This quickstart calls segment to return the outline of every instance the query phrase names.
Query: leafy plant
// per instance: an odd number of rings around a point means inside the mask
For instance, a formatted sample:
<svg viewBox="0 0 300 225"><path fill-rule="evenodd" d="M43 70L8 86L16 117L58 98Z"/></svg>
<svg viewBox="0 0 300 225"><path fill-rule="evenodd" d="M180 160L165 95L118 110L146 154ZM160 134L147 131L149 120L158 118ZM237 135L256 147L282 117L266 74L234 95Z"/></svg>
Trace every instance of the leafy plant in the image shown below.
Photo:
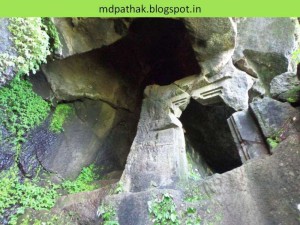
<svg viewBox="0 0 300 225"><path fill-rule="evenodd" d="M62 186L68 193L73 194L71 193L76 193L84 191L90 191L95 189L96 187L97 189L96 185L92 184L92 182L98 179L99 179L99 177L96 173L96 169L94 164L91 164L90 166L83 168L79 176L73 181L67 180L62 183Z"/></svg>
<svg viewBox="0 0 300 225"><path fill-rule="evenodd" d="M101 205L98 210L97 213L102 219L103 221L103 225L119 225L119 223L116 218L116 213L115 209L111 206L109 206Z"/></svg>
<svg viewBox="0 0 300 225"><path fill-rule="evenodd" d="M280 139L279 139L275 137L276 138L267 138L267 142L269 145L271 149L273 149L277 147L280 142Z"/></svg>
<svg viewBox="0 0 300 225"><path fill-rule="evenodd" d="M189 178L193 180L197 181L201 180L202 177L201 176L197 169L191 168L189 170Z"/></svg>
<svg viewBox="0 0 300 225"><path fill-rule="evenodd" d="M8 29L11 34L11 39L13 46L6 52L0 54L0 83L5 83L7 79L10 79L8 75L13 68L13 75L19 73L28 74L31 70L34 74L39 68L40 64L45 63L47 57L50 53L49 48L49 37L45 31L45 27L42 23L40 18L36 17L32 18L21 18L9 18L9 24Z"/></svg>
<svg viewBox="0 0 300 225"><path fill-rule="evenodd" d="M124 186L122 182L120 182L122 181L118 182L116 187L114 191L114 194L118 194L123 192L124 190Z"/></svg>
<svg viewBox="0 0 300 225"><path fill-rule="evenodd" d="M296 64L300 63L300 48L299 48L293 52L292 55L292 59L295 63Z"/></svg>
<svg viewBox="0 0 300 225"><path fill-rule="evenodd" d="M14 137L13 142L19 151L21 143L25 141L24 137L29 130L40 124L48 115L50 108L49 104L45 101L39 96L32 91L32 86L29 82L22 79L19 74L7 87L0 89L0 124L4 125L8 131L12 133Z"/></svg>
<svg viewBox="0 0 300 225"><path fill-rule="evenodd" d="M59 51L62 47L62 45L60 41L58 32L54 24L51 19L52 18L46 17L44 18L42 18L42 22L45 26L46 27L46 31L49 37L50 47L52 52L55 53L55 51Z"/></svg>
<svg viewBox="0 0 300 225"><path fill-rule="evenodd" d="M188 207L184 214L186 214L183 216L187 219L185 219L185 224L188 225L200 225L201 223L201 217L197 215L197 211L196 208L190 207Z"/></svg>
<svg viewBox="0 0 300 225"><path fill-rule="evenodd" d="M288 96L287 101L291 103L293 103L297 102L300 98L300 86L298 86L288 91L285 95Z"/></svg>
<svg viewBox="0 0 300 225"><path fill-rule="evenodd" d="M17 207L16 213L11 215L10 219L9 224L13 225L16 224L18 216L24 213L25 208L31 208L35 210L49 209L53 207L55 203L56 199L59 195L56 191L59 189L59 185L56 185L49 182L46 187L42 187L36 184L39 181L32 181L26 178L21 182L18 177L17 172L18 170L16 166L11 167L9 171L4 171L0 173L0 216L7 209L14 206Z"/></svg>
<svg viewBox="0 0 300 225"><path fill-rule="evenodd" d="M197 202L209 199L209 196L206 195L202 193L200 189L196 186L199 185L196 183L194 184L189 184L185 191L185 196L184 201L187 202Z"/></svg>
<svg viewBox="0 0 300 225"><path fill-rule="evenodd" d="M150 214L153 218L154 225L166 225L164 224L173 225L179 225L180 223L179 218L176 211L176 206L173 200L173 196L171 194L165 193L153 200L148 202L148 209Z"/></svg>
<svg viewBox="0 0 300 225"><path fill-rule="evenodd" d="M37 217L39 218L35 218L30 215L29 217L28 213L25 217L18 221L18 224L23 225L59 225L63 224L66 225L70 225L74 223L68 221L72 218L71 217L63 215L61 212L61 214L53 213L55 212L50 212L48 213L43 213L42 216Z"/></svg>
<svg viewBox="0 0 300 225"><path fill-rule="evenodd" d="M50 130L55 133L59 133L63 131L63 125L68 117L72 114L73 110L73 109L70 105L66 104L59 104L56 108L51 120L50 126Z"/></svg>

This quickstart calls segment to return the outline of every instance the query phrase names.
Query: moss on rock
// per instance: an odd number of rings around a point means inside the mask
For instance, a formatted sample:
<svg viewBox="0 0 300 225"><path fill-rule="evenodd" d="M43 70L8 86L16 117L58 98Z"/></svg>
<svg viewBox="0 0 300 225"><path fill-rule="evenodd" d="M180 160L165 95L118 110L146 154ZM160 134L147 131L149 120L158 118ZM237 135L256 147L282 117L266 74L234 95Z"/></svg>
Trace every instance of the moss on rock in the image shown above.
<svg viewBox="0 0 300 225"><path fill-rule="evenodd" d="M9 18L6 32L9 32L9 41L7 38L8 45L9 47L3 51L0 51L0 85L2 85L13 78L17 73L29 74L29 72L35 73L39 68L40 64L45 63L47 57L50 53L49 46L49 37L46 31L47 28L42 24L41 18L18 18Z"/></svg>

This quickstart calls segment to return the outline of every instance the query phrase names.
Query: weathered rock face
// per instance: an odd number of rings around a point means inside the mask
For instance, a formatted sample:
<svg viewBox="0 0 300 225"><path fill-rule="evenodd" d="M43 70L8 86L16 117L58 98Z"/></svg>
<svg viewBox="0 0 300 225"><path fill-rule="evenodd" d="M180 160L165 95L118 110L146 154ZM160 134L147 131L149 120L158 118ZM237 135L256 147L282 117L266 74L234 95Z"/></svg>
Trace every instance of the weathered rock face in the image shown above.
<svg viewBox="0 0 300 225"><path fill-rule="evenodd" d="M74 113L66 121L64 125L64 132L59 134L54 133L49 130L49 124L51 116L40 126L32 130L26 137L26 141L22 146L21 153L19 159L19 165L24 175L31 177L35 175L37 169L40 166L48 171L56 173L60 177L70 179L77 177L83 167L93 163L102 166L104 173L114 170L124 168L125 163L136 129L138 112L130 112L127 110L113 108L107 103L100 101L85 99L81 99L81 101L76 101L70 105L74 108ZM3 139L0 146L1 170L6 169L14 163L16 151L10 141L12 138L3 127L1 130ZM35 90L39 93L42 90Z"/></svg>
<svg viewBox="0 0 300 225"><path fill-rule="evenodd" d="M100 48L111 44L118 40L122 37L126 35L128 28L128 21L121 19L111 19L89 18L54 18L53 21L58 32L63 47L61 52L58 54L63 58L77 54L87 52L91 50Z"/></svg>
<svg viewBox="0 0 300 225"><path fill-rule="evenodd" d="M250 90L248 92L249 97L249 101L248 102L250 103L256 99L258 98L259 99L264 97L266 93L266 91L263 84L259 79L255 79L254 83Z"/></svg>
<svg viewBox="0 0 300 225"><path fill-rule="evenodd" d="M46 77L42 70L40 70L37 74L29 76L29 80L32 85L32 88L35 93L40 96L45 100L52 102L55 97L50 85L48 82Z"/></svg>
<svg viewBox="0 0 300 225"><path fill-rule="evenodd" d="M101 50L96 51L91 52L47 64L43 69L47 79L56 98L60 101L71 101L84 98L89 98L95 100L100 100L105 102L116 108L123 108L134 112L136 105L136 97L138 93L138 89L134 88L118 73L110 66L105 63L103 57Z"/></svg>
<svg viewBox="0 0 300 225"><path fill-rule="evenodd" d="M148 205L151 200L163 193L171 194L176 205L176 212L185 212L190 207L194 208L204 223L230 224L231 225L248 224L252 225L259 224L264 224L268 225L275 224L298 224L298 216L299 212L297 208L300 201L298 187L298 182L300 161L298 156L299 150L300 138L299 133L291 136L280 144L273 156L266 158L253 160L241 167L223 174L217 174L206 180L200 182L196 185L190 186L191 182L185 184L186 191L177 186L177 190L171 189L152 189L136 193L130 193L126 192L118 195L107 196L101 204L112 206L116 209L117 217L120 224L140 225L147 224L153 224L151 215L149 217ZM193 202L187 202L186 197L191 195L200 198ZM180 213L180 221L183 222L186 220L184 213Z"/></svg>
<svg viewBox="0 0 300 225"><path fill-rule="evenodd" d="M258 75L268 92L270 87L269 85L273 77L288 71L290 64L290 57L297 45L297 33L299 32L297 29L297 20L288 18L248 18L242 19L237 23L237 39L235 51L233 56L233 60L236 66L254 76Z"/></svg>
<svg viewBox="0 0 300 225"><path fill-rule="evenodd" d="M120 225L149 225L153 224L152 219L149 214L148 207L148 202L152 200L157 196L163 193L168 193L172 195L176 201L178 206L182 197L182 192L172 189L162 189L164 190L156 189L152 189L152 190L135 193L123 193L116 195L109 196L105 198L102 204L111 206L117 209L117 217Z"/></svg>
<svg viewBox="0 0 300 225"><path fill-rule="evenodd" d="M220 175L215 175L210 179L202 183L200 187L204 192L212 196L211 200L216 205L215 209L210 210L222 214L222 224L238 225L239 224L289 224L294 225L298 224L299 212L297 208L300 201L298 188L299 184L297 177L300 177L299 170L300 163L299 152L300 137L298 132L298 135L293 135L288 138L279 145L274 155L264 159L255 160L227 173Z"/></svg>
<svg viewBox="0 0 300 225"><path fill-rule="evenodd" d="M236 29L234 24L231 18L187 18L183 20L185 24L190 33L190 39L198 61L202 69L203 69L202 74L211 76L219 72L231 59L234 50L236 37Z"/></svg>
<svg viewBox="0 0 300 225"><path fill-rule="evenodd" d="M192 173L196 174L197 178L195 179L204 179L207 177L212 175L213 173L212 169L210 168L205 159L197 150L200 150L196 148L195 148L187 136L185 131L186 150L190 175L191 176L194 174Z"/></svg>
<svg viewBox="0 0 300 225"><path fill-rule="evenodd" d="M56 173L60 177L69 179L73 179L77 177L83 167L93 163L100 165L107 171L119 169L124 167L125 160L124 159L127 155L133 137L135 133L135 128L126 127L126 132L123 130L123 136L118 136L118 141L114 140L107 140L108 136L119 134L113 131L115 127L127 117L129 123L136 124L134 115L130 120L127 112L118 111L107 104L99 101L85 100L82 102L77 102L73 104L75 112L66 122L64 126L64 132L60 134L54 134L48 130L48 126L43 126L34 132L25 145L22 151L21 162L24 168L30 168L34 163L34 157L35 155L42 166L48 171ZM122 148L117 148L118 144L122 144ZM23 170L28 174L30 171ZM39 141L42 137L43 142Z"/></svg>
<svg viewBox="0 0 300 225"><path fill-rule="evenodd" d="M297 77L295 73L292 73L288 72L277 76L271 81L270 86L271 86L270 93L272 97L281 100L286 101L290 100L294 102L296 102L300 100L300 81Z"/></svg>
<svg viewBox="0 0 300 225"><path fill-rule="evenodd" d="M263 98L265 99L257 100L250 104L250 107L254 114L259 124L265 138L276 138L285 139L291 132L293 133L295 128L296 122L299 118L299 111L291 106L289 103L282 103L267 97Z"/></svg>
<svg viewBox="0 0 300 225"><path fill-rule="evenodd" d="M2 126L0 126L0 137L1 142L0 147L0 171L7 169L11 166L13 165L14 161L15 153L15 149L14 151L13 146L10 140L10 135L6 129Z"/></svg>
<svg viewBox="0 0 300 225"><path fill-rule="evenodd" d="M108 135L115 117L116 111L105 103L97 102L90 103L86 102L81 104L76 102L76 112L65 125L64 131L61 135L56 135L56 140L49 146L45 149L38 151L38 155L43 166L49 171L57 173L64 178L73 179L77 177L83 167L92 163L99 152L104 139ZM105 123L100 121L98 119L105 121Z"/></svg>
<svg viewBox="0 0 300 225"><path fill-rule="evenodd" d="M171 85L167 88L154 85L148 87L145 91L146 98L143 100L142 109L138 126L137 134L131 147L130 153L128 157L125 169L121 179L126 191L137 192L146 190L154 186L162 188L174 186L180 179L184 179L187 173L187 164L185 148L185 141L182 126L180 122L170 110L172 100L172 96L176 96L176 91L181 91L177 86Z"/></svg>
<svg viewBox="0 0 300 225"><path fill-rule="evenodd" d="M57 200L55 207L51 210L52 213L63 214L67 215L70 214L77 214L81 216L75 219L71 218L68 220L73 222L72 224L80 225L81 224L100 224L100 220L97 216L97 210L101 199L110 194L111 189L116 185L112 185L118 180L109 180L111 181L102 182L101 188L93 191L88 192L84 192L63 196Z"/></svg>

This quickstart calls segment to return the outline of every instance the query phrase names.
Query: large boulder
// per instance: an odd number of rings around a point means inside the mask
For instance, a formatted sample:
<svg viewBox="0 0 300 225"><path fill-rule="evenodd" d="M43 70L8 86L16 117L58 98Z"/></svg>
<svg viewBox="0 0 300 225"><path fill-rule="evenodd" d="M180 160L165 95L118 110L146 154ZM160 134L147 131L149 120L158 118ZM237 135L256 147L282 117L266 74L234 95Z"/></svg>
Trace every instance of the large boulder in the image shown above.
<svg viewBox="0 0 300 225"><path fill-rule="evenodd" d="M87 166L93 162L99 150L104 139L109 132L113 122L116 111L105 103L100 103L94 102L94 105L82 106L82 107L88 107L93 110L84 110L89 114L84 114L85 118L81 118L83 110L79 108L69 119L66 123L64 128L64 132L56 136L55 134L56 140L52 141L51 145L38 149L38 157L44 168L45 168L49 171L57 173L64 178L73 179L77 177L83 167ZM100 118L108 124L102 123L99 121ZM79 116L75 115L79 113Z"/></svg>
<svg viewBox="0 0 300 225"><path fill-rule="evenodd" d="M291 61L291 55L297 46L298 28L298 23L297 19L285 18L247 18L243 19L240 19L237 24L237 39L235 51L233 56L233 60L236 66L254 76L258 75L268 92L270 87L269 85L271 81L275 76L286 72L290 69Z"/></svg>
<svg viewBox="0 0 300 225"><path fill-rule="evenodd" d="M202 69L202 74L210 76L214 75L220 71L231 59L234 50L236 38L236 30L235 25L231 18L187 18L183 20L190 34L190 39L198 61Z"/></svg>
<svg viewBox="0 0 300 225"><path fill-rule="evenodd" d="M270 84L271 88L270 93L272 97L280 100L292 102L296 102L300 100L300 81L296 75L295 73L287 72L273 78L273 79Z"/></svg>
<svg viewBox="0 0 300 225"><path fill-rule="evenodd" d="M63 126L64 130L62 133L54 133L49 128L49 124L51 120L51 116L41 125L30 131L26 138L26 142L23 143L19 158L19 166L24 174L29 177L33 177L40 166L47 171L55 173L57 178L73 179L78 176L82 168L93 163L103 168L101 172L105 174L113 170L123 169L125 165L125 161L129 152L130 147L136 131L137 117L135 113L130 113L125 110L118 110L103 102L86 99L80 102L75 102L69 105L73 107L73 113L67 118ZM14 161L14 147L3 141L0 146L0 156L3 160L0 169L7 169Z"/></svg>
<svg viewBox="0 0 300 225"><path fill-rule="evenodd" d="M64 58L70 56L81 53L87 52L91 50L100 48L104 46L107 46L115 42L127 34L128 24L127 20L119 19L112 19L90 18L52 18L53 22L57 30L62 46L62 52L60 52L60 57Z"/></svg>
<svg viewBox="0 0 300 225"><path fill-rule="evenodd" d="M119 222L120 225L149 225L153 224L153 218L150 216L148 208L149 202L164 193L170 194L175 200L178 207L183 196L181 191L173 190L175 189L158 189L154 188L146 191L137 192L133 193L127 192L116 195L107 196L101 203L102 208L106 208L111 207L116 213L115 219Z"/></svg>
<svg viewBox="0 0 300 225"><path fill-rule="evenodd" d="M122 168L125 164L120 164L124 157L128 153L128 149L115 149L113 145L104 145L106 142L106 138L112 133L113 129L120 121L123 114L105 103L99 101L85 100L86 101L74 103L75 112L65 124L63 133L54 135L54 141L52 137L51 143L47 145L45 141L39 145L43 144L44 146L37 149L37 155L44 168L50 171L57 173L64 178L73 179L78 175L83 167L97 161L97 164L110 169ZM114 140L115 143L129 139L133 134L129 132L123 136L119 137L118 141ZM128 148L131 146L127 144L124 146ZM119 159L120 154L123 158Z"/></svg>
<svg viewBox="0 0 300 225"><path fill-rule="evenodd" d="M215 206L211 208L211 212L222 214L222 224L234 225L245 224L253 225L258 224L264 224L268 225L275 224L286 224L295 225L299 223L299 211L298 206L300 201L299 194L299 183L297 177L300 176L298 169L300 165L299 149L300 137L298 132L298 135L293 135L289 137L279 145L276 152L271 157L251 161L243 166L224 174L219 175L217 174L201 184L199 188L205 193L211 196L211 200Z"/></svg>
<svg viewBox="0 0 300 225"><path fill-rule="evenodd" d="M72 101L85 98L104 101L116 108L123 108L134 112L136 105L136 98L138 91L138 89L131 86L124 76L120 74L111 66L104 62L104 56L100 50L94 50L94 51L71 57L61 60L49 63L42 68L55 96L58 101Z"/></svg>
<svg viewBox="0 0 300 225"><path fill-rule="evenodd" d="M299 128L300 115L299 110L295 109L288 103L283 103L273 99L266 97L265 98L255 101L250 104L250 108L252 111L260 127L265 138L274 141L279 142L283 140L293 133L298 132Z"/></svg>

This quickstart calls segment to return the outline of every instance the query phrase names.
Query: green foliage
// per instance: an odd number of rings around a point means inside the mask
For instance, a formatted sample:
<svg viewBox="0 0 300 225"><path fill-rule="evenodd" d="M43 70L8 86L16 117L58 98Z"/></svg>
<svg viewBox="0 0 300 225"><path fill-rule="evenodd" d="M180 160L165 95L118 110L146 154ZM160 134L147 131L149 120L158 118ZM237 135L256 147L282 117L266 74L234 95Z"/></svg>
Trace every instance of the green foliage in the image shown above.
<svg viewBox="0 0 300 225"><path fill-rule="evenodd" d="M20 144L25 141L24 136L28 131L41 123L47 116L50 109L50 105L39 96L33 92L31 84L27 81L21 79L18 75L10 84L9 86L0 89L0 108L1 112L0 117L0 123L4 125L10 133L11 132L15 137L13 142L19 149Z"/></svg>
<svg viewBox="0 0 300 225"><path fill-rule="evenodd" d="M150 214L153 218L154 225L167 225L165 224L172 225L179 225L180 223L178 215L177 216L176 206L173 200L173 196L171 194L165 193L153 200L148 202L148 209Z"/></svg>
<svg viewBox="0 0 300 225"><path fill-rule="evenodd" d="M38 216L38 218L32 217L32 215L29 216L28 214L23 218L18 221L20 225L63 225L61 224L68 225L72 225L74 224L68 221L72 218L70 217L63 217L62 215L53 213L54 212L50 212L48 213L43 213L42 216Z"/></svg>
<svg viewBox="0 0 300 225"><path fill-rule="evenodd" d="M285 95L288 96L287 101L291 103L293 103L297 102L300 98L300 86L298 86L288 91Z"/></svg>
<svg viewBox="0 0 300 225"><path fill-rule="evenodd" d="M197 169L198 168L194 168L193 163L193 161L190 153L188 151L187 153L188 169L188 178L194 180L194 181L198 181L202 179L201 175L200 174Z"/></svg>
<svg viewBox="0 0 300 225"><path fill-rule="evenodd" d="M37 17L33 18L9 18L9 24L8 28L11 34L11 40L14 46L11 49L4 53L0 53L0 74L1 82L5 82L5 76L2 74L6 74L12 67L14 70L14 74L20 73L27 74L31 71L34 73L39 69L39 65L46 62L46 57L50 54L49 47L49 38L42 23L40 18ZM15 51L15 54L11 53Z"/></svg>
<svg viewBox="0 0 300 225"><path fill-rule="evenodd" d="M83 168L79 176L73 181L67 180L62 183L62 187L70 194L75 193L94 190L97 186L91 183L94 181L98 179L99 179L99 177L96 173L96 169L94 164L91 164L90 166Z"/></svg>
<svg viewBox="0 0 300 225"><path fill-rule="evenodd" d="M4 211L12 207L17 207L16 214L11 215L9 224L14 225L17 221L19 216L23 214L26 208L30 208L36 210L46 210L50 209L55 205L56 199L59 195L58 193L63 189L70 193L75 193L83 191L88 191L92 190L97 187L91 183L98 178L95 172L95 166L92 164L91 166L83 168L78 178L74 181L65 181L60 185L56 185L50 182L46 183L45 188L38 185L39 180L37 179L31 180L26 178L21 182L18 176L18 167L12 167L7 171L2 171L0 174L0 218ZM39 224L37 219L35 223ZM52 223L48 223L46 224L52 225ZM26 225L26 219L24 223Z"/></svg>
<svg viewBox="0 0 300 225"><path fill-rule="evenodd" d="M299 48L293 52L292 55L292 59L295 63L296 64L300 63L300 48Z"/></svg>
<svg viewBox="0 0 300 225"><path fill-rule="evenodd" d="M196 183L190 183L186 188L185 192L185 196L184 201L187 202L197 202L205 200L208 200L210 197L207 195L202 193L200 189L198 188L198 184Z"/></svg>
<svg viewBox="0 0 300 225"><path fill-rule="evenodd" d="M114 191L114 194L118 194L123 192L124 190L124 186L122 182L118 182L116 187Z"/></svg>
<svg viewBox="0 0 300 225"><path fill-rule="evenodd" d="M47 28L46 31L49 37L50 47L52 52L55 53L55 51L59 51L62 47L62 45L59 38L59 35L55 26L51 19L52 18L45 17L47 18L42 18L42 22L45 26Z"/></svg>
<svg viewBox="0 0 300 225"><path fill-rule="evenodd" d="M52 117L52 119L50 125L50 129L52 132L59 133L63 131L63 125L67 118L73 113L73 109L70 105L64 104L59 104L56 108L54 113Z"/></svg>
<svg viewBox="0 0 300 225"><path fill-rule="evenodd" d="M202 220L201 221L201 217L197 215L197 211L196 208L190 207L188 207L184 214L185 222L186 225L200 225Z"/></svg>
<svg viewBox="0 0 300 225"><path fill-rule="evenodd" d="M116 213L115 209L111 206L109 206L101 205L98 210L97 214L100 215L103 221L103 225L119 225L119 224L116 218Z"/></svg>
<svg viewBox="0 0 300 225"><path fill-rule="evenodd" d="M26 208L31 208L35 210L49 209L53 207L58 196L57 190L58 190L60 186L49 183L46 187L42 187L37 184L38 180L32 181L28 179L24 179L24 181L20 182L17 173L18 169L15 167L11 167L10 171L4 171L0 173L0 215L7 209L14 206L17 206L17 212L11 216L9 224L15 225L18 217L18 216L23 214Z"/></svg>
<svg viewBox="0 0 300 225"><path fill-rule="evenodd" d="M280 138L279 140L276 136L275 138L267 138L267 142L269 145L271 149L273 149L277 147L280 142Z"/></svg>

